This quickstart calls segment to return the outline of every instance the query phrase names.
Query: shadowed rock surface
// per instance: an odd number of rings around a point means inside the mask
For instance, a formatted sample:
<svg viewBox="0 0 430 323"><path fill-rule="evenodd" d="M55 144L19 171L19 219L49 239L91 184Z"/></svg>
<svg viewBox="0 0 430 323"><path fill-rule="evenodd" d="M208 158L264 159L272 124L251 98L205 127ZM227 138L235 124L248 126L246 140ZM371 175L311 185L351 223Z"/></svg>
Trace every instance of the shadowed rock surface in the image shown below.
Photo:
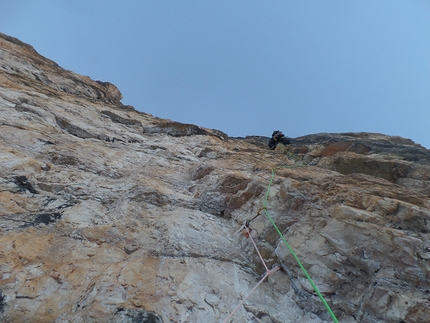
<svg viewBox="0 0 430 323"><path fill-rule="evenodd" d="M330 317L293 257L262 210L267 194L267 210L327 301L340 323L428 322L430 309L430 151L408 139L372 133L316 134L291 139L292 145L269 151L266 137L229 138L221 131L157 118L121 104L121 92L110 83L96 81L63 69L17 39L0 33L0 322L222 322L259 281L265 271L249 239L240 233L244 220L251 220L252 235L269 268L280 263L285 270L276 272L261 284L234 316L232 322L332 322Z"/></svg>

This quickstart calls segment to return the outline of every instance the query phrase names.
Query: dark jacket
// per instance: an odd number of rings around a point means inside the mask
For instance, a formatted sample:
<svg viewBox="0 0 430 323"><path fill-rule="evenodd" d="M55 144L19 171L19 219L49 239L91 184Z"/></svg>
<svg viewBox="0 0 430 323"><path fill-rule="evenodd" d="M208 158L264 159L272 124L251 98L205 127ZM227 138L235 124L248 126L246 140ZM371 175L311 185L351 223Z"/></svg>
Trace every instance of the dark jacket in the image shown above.
<svg viewBox="0 0 430 323"><path fill-rule="evenodd" d="M272 134L272 138L269 141L268 145L270 149L274 150L279 142L280 142L285 145L291 144L290 140L287 138L285 136L282 132L278 131L276 131Z"/></svg>

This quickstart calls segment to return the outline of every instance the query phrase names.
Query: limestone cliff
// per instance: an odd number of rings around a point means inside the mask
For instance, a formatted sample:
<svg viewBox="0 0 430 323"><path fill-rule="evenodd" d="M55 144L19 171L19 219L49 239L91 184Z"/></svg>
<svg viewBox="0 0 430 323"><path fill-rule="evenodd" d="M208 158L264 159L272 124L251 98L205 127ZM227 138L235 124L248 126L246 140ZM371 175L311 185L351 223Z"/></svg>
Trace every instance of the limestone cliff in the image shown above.
<svg viewBox="0 0 430 323"><path fill-rule="evenodd" d="M17 39L0 33L0 322L223 322L266 272L249 238L240 233L244 220L250 220L251 234L269 268L281 264L283 268L264 281L234 315L232 322L332 322L330 316L289 250L280 238L264 212L270 215L313 280L339 322L428 322L430 316L430 151L407 139L368 133L318 134L292 139L292 145L271 151L266 146L268 137L231 138L219 131L157 118L121 104L121 93L113 84L96 81L63 69Z"/></svg>

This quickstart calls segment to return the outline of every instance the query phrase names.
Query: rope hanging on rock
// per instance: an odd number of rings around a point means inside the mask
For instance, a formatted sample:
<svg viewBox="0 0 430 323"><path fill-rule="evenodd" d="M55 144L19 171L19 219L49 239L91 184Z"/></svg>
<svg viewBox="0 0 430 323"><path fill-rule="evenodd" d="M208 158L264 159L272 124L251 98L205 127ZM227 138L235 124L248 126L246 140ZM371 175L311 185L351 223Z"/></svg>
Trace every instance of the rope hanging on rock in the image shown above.
<svg viewBox="0 0 430 323"><path fill-rule="evenodd" d="M265 279L280 269L281 269L279 266L269 270L258 249L252 237L251 232L249 228L248 221L246 221L244 227L246 231L247 235L247 237L250 237L255 249L256 249L257 253L259 256L266 270L266 272L262 279L257 283L257 284L248 294L229 315L224 322L225 323L229 322L229 321L233 316L237 310L241 307L250 296Z"/></svg>
<svg viewBox="0 0 430 323"><path fill-rule="evenodd" d="M316 293L319 297L332 318L333 322L338 323L337 319L330 307L306 270L292 248L288 243L267 210L267 203L269 192L275 176L275 170L285 168L294 168L298 167L309 166L307 162L290 152L295 158L302 160L302 164L297 164L286 166L280 166L271 169L272 174L266 192L264 199L263 206L251 220L245 221L244 228L246 237L250 237L253 244L266 270L265 275L231 313L223 323L227 323L232 318L234 314L244 303L264 280L275 272L282 268L278 266L271 270L269 270L256 245L252 237L250 228L249 227L249 223L261 214L262 210L271 223L299 266L303 272ZM294 289L297 289L291 279ZM286 274L289 274L288 270Z"/></svg>
<svg viewBox="0 0 430 323"><path fill-rule="evenodd" d="M267 202L269 193L275 174L275 169L287 168L291 168L295 165L291 166L283 166L275 168L272 168L272 175L268 185L264 200L263 209L267 217L290 252L303 272L316 293L319 297L332 318L333 322L338 323L338 321L336 317L328 304L308 273L297 256L294 251L288 243L282 233L279 229L270 215L267 210ZM295 167L300 167L299 165Z"/></svg>

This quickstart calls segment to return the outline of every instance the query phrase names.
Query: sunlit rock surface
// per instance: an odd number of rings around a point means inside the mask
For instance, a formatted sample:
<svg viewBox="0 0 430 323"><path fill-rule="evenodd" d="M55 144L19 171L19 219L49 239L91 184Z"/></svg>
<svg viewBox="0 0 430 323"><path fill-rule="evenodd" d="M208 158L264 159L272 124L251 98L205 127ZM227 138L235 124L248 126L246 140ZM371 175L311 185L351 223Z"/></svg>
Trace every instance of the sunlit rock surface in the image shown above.
<svg viewBox="0 0 430 323"><path fill-rule="evenodd" d="M285 271L278 271L261 284L234 316L232 322L332 322L331 318L295 260L262 210L267 195L267 210L304 266L340 322L428 322L430 317L430 151L407 139L367 133L318 134L292 139L292 145L271 151L266 146L268 137L231 138L219 131L157 118L121 104L121 93L113 84L96 81L63 69L18 40L0 33L0 322L223 322L264 275L265 270L250 240L240 233L243 222L251 219L252 235L269 268L282 264L290 273L292 282Z"/></svg>

